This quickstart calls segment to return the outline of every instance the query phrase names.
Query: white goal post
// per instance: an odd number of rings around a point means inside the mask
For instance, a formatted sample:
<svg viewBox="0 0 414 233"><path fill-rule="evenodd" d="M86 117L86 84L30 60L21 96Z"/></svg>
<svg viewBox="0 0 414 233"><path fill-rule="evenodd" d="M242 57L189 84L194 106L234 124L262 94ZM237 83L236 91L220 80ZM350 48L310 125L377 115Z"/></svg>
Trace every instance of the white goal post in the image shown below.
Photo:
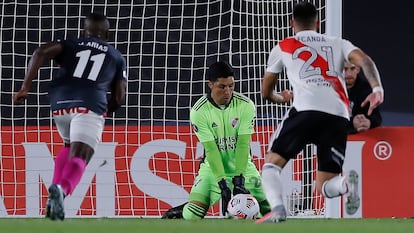
<svg viewBox="0 0 414 233"><path fill-rule="evenodd" d="M0 117L0 217L40 217L44 215L44 207L53 171L53 158L63 145L54 125L50 113L47 94L48 84L57 67L53 62L44 64L39 72L39 79L34 82L27 101L23 106L13 106L11 97L21 85L28 62L34 50L47 41L79 36L82 28L82 18L92 11L106 14L111 25L109 42L122 52L127 62L128 70L127 98L125 105L106 121L102 142L90 163L85 174L75 192L65 200L67 217L128 217L132 216L159 217L170 207L186 202L202 153L202 149L189 124L189 109L195 101L206 92L205 71L209 64L218 60L228 61L235 69L236 90L245 94L253 100L257 107L256 131L253 137L252 150L255 162L260 170L263 163L263 157L270 136L288 108L288 104L272 105L260 96L260 84L270 50L278 41L293 34L289 21L294 0L209 0L122 0L118 1L106 0L81 1L77 0L5 0L0 3L0 70L1 74ZM313 147L309 145L297 159L291 162L283 172L286 202L291 217L305 216L327 217L324 198L314 190L315 159ZM341 35L342 14L342 0L311 0L319 8L322 33ZM208 213L208 217L220 216L219 206L213 206ZM290 88L287 78L280 80L280 89Z"/></svg>

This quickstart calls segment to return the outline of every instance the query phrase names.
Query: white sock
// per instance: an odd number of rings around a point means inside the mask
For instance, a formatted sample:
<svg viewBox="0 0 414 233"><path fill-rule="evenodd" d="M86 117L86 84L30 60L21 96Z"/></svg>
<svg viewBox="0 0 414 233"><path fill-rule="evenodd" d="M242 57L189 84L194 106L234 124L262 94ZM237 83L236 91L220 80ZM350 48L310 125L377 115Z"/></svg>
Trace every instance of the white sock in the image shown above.
<svg viewBox="0 0 414 233"><path fill-rule="evenodd" d="M346 177L342 176L336 176L328 180L323 183L322 190L323 195L328 198L332 198L340 196L346 193L347 193L348 189L346 181Z"/></svg>
<svg viewBox="0 0 414 233"><path fill-rule="evenodd" d="M280 174L282 170L283 169L278 166L270 163L266 163L263 165L262 172L262 185L267 199L271 207L273 210L276 206L283 205L282 188L282 183L281 179Z"/></svg>

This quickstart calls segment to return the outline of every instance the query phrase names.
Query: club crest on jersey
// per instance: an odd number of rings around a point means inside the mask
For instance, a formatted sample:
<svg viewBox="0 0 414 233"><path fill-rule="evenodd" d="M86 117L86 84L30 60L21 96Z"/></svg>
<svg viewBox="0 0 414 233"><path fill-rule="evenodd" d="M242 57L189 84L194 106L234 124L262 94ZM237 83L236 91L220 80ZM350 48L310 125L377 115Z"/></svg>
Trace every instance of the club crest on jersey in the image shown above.
<svg viewBox="0 0 414 233"><path fill-rule="evenodd" d="M211 126L213 128L217 128L218 126L214 121Z"/></svg>
<svg viewBox="0 0 414 233"><path fill-rule="evenodd" d="M231 122L232 127L235 128L239 125L239 119L240 118L236 117L232 119Z"/></svg>

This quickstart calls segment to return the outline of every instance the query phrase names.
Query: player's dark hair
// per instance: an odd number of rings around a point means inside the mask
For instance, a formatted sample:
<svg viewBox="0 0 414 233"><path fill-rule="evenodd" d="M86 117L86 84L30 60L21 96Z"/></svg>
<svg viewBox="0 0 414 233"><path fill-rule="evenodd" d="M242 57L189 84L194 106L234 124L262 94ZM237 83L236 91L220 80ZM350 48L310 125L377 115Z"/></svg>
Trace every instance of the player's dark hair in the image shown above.
<svg viewBox="0 0 414 233"><path fill-rule="evenodd" d="M306 2L300 2L296 4L295 5L293 9L293 19L298 23L305 27L312 26L315 21L317 17L317 11L316 7L312 3Z"/></svg>
<svg viewBox="0 0 414 233"><path fill-rule="evenodd" d="M234 76L233 69L229 64L225 62L219 61L220 62L216 62L210 65L209 68L207 72L207 77L209 81L213 82L217 81L218 78L223 77Z"/></svg>
<svg viewBox="0 0 414 233"><path fill-rule="evenodd" d="M105 15L97 13L92 12L86 17L85 24L84 36L89 37L93 36L96 37L100 38L106 41L108 39L109 35L109 30L110 26L109 21ZM88 24L86 23L89 22Z"/></svg>
<svg viewBox="0 0 414 233"><path fill-rule="evenodd" d="M87 17L87 19L92 21L95 22L103 22L107 20L107 17L105 15L97 13L91 12L93 13L90 13Z"/></svg>

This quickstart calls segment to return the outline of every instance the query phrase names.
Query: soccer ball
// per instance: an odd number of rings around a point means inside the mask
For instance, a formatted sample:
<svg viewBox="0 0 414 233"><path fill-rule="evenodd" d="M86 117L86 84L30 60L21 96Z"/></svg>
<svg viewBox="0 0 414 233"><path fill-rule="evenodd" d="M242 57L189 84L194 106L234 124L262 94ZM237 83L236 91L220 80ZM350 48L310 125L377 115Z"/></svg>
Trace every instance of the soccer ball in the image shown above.
<svg viewBox="0 0 414 233"><path fill-rule="evenodd" d="M259 205L256 199L256 198L249 194L238 194L234 196L233 196L231 200L229 202L227 208L230 217L234 218L235 219L247 219L249 220L254 219L258 216L259 212Z"/></svg>

